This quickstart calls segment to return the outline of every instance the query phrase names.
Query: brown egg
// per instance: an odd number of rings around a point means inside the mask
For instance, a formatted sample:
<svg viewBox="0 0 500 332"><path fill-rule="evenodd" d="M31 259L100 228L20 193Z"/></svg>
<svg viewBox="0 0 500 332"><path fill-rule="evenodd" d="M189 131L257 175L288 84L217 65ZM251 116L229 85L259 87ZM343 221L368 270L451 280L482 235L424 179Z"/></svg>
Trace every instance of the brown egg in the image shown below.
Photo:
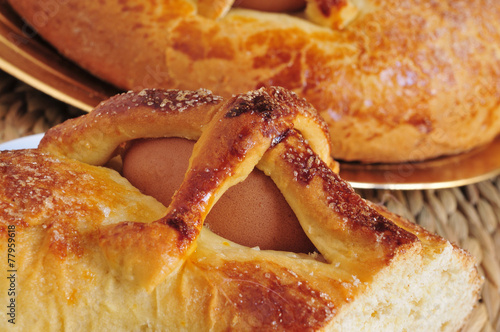
<svg viewBox="0 0 500 332"><path fill-rule="evenodd" d="M306 5L306 0L238 0L234 2L234 6L263 11L276 12L290 12L302 10Z"/></svg>
<svg viewBox="0 0 500 332"><path fill-rule="evenodd" d="M272 180L259 170L254 170L247 179L226 191L212 209L205 220L205 224L215 233L227 239L245 246L253 247L258 246L262 249L267 249L306 253L313 252L315 248L305 234L293 212ZM127 151L123 159L123 174L130 182L144 193L153 196L168 207L175 191L179 188L188 166L188 162L194 145L193 141L177 138L167 138L165 139L148 139L135 141Z"/></svg>

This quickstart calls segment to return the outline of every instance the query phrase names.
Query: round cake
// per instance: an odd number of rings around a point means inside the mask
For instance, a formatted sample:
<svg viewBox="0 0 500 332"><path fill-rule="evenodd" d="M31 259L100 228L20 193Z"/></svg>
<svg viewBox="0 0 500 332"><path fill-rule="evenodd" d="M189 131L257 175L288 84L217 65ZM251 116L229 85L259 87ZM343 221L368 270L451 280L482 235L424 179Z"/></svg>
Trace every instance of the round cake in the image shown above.
<svg viewBox="0 0 500 332"><path fill-rule="evenodd" d="M464 152L492 141L500 130L500 2L476 0L441 0L432 2L415 0L353 0L335 1L309 0L306 7L293 12L268 12L238 7L239 1L224 0L210 1L167 0L163 1L119 0L103 0L96 2L69 0L50 3L28 0L10 0L11 6L62 54L97 76L123 89L162 88L192 89L205 88L225 97L264 86L282 86L293 91L314 105L329 125L334 158L350 161L375 162L396 162L415 161Z"/></svg>

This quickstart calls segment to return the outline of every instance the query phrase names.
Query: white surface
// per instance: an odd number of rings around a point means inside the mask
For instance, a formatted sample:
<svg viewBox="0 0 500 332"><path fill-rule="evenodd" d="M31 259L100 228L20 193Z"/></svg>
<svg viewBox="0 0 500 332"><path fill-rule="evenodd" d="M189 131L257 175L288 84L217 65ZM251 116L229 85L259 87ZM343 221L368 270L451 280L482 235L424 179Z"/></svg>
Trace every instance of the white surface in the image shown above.
<svg viewBox="0 0 500 332"><path fill-rule="evenodd" d="M44 134L42 133L43 134L38 134L24 137L13 140L0 144L0 150L9 150L26 149L37 148L38 145L40 141Z"/></svg>

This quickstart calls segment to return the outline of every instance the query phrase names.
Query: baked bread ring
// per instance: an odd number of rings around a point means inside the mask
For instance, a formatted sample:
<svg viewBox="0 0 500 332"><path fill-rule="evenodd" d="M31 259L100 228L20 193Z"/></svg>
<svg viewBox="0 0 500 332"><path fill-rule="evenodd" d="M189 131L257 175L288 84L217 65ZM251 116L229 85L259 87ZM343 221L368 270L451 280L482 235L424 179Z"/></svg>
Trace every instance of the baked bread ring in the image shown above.
<svg viewBox="0 0 500 332"><path fill-rule="evenodd" d="M371 0L331 1L309 0L306 10L293 14L270 13L230 7L234 1L220 0L207 5L207 1L173 0L155 1L129 0L108 0L89 2L74 0L54 1L16 0L9 2L40 34L63 54L99 77L123 89L162 88L191 89L206 88L224 97L265 86L279 85L292 90L312 103L327 122L332 134L333 156L337 159L371 162L396 162L425 159L466 151L490 142L500 131L500 53L497 46L500 42L500 2L473 0L442 0L431 3L413 0Z"/></svg>
<svg viewBox="0 0 500 332"><path fill-rule="evenodd" d="M472 256L443 239L361 198L329 166L332 162L327 146L328 132L310 104L282 88L267 88L225 99L205 91L170 91L146 90L119 95L101 104L91 113L68 121L49 130L36 150L0 152L0 195L1 247L6 253L8 240L14 233L16 253L14 280L0 279L2 290L14 282L15 298L1 291L2 304L14 300L16 328L20 330L175 330L206 331L236 330L323 331L368 330L458 330L476 303L481 281ZM296 214L305 232L319 251L318 256L243 247L216 235L202 226L206 214L228 187L244 179L256 165L273 179ZM137 136L198 136L184 180L168 208L140 193L114 170L90 164L106 164L122 143ZM10 324L5 318L0 325L4 329ZM6 272L6 259L0 264Z"/></svg>

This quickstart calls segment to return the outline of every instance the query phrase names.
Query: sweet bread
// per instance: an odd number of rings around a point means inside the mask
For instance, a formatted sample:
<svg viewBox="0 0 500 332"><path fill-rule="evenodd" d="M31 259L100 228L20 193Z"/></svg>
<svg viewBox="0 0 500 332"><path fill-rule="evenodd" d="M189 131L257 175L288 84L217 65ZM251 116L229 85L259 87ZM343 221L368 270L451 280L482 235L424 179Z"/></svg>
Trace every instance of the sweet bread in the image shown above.
<svg viewBox="0 0 500 332"><path fill-rule="evenodd" d="M95 2L72 0L58 1L10 0L11 5L49 42L63 54L99 77L123 89L162 88L193 89L206 88L224 97L265 86L279 85L292 90L312 103L329 124L333 146L332 154L337 159L371 162L396 162L425 159L466 151L490 142L500 131L500 77L499 62L500 1L444 0L432 2L409 0L357 0L331 1L309 0L305 10L292 13L272 13L230 6L240 1L221 0L213 2L184 0L153 1L129 0L106 0Z"/></svg>
<svg viewBox="0 0 500 332"><path fill-rule="evenodd" d="M5 290L13 287L14 295L0 291L1 303L14 303L15 326L6 319L0 320L1 329L13 327L27 331L39 330L216 331L226 330L331 331L439 331L455 331L462 325L476 302L482 281L469 254L446 241L360 197L333 171L328 142L328 130L311 105L288 90L273 87L250 92L225 99L206 91L146 90L118 95L101 104L91 113L56 126L47 132L36 150L0 151L0 249L6 254L10 242L15 244L14 261L10 267L5 259L1 262L3 271L13 270L13 279L0 278L0 287ZM296 214L303 229L319 252L312 255L245 247L217 235L203 226L206 215L227 188L244 179L255 166L272 178ZM114 170L102 166L122 149L124 143L136 138L183 136L197 141L183 181L167 208L151 197L142 194Z"/></svg>

